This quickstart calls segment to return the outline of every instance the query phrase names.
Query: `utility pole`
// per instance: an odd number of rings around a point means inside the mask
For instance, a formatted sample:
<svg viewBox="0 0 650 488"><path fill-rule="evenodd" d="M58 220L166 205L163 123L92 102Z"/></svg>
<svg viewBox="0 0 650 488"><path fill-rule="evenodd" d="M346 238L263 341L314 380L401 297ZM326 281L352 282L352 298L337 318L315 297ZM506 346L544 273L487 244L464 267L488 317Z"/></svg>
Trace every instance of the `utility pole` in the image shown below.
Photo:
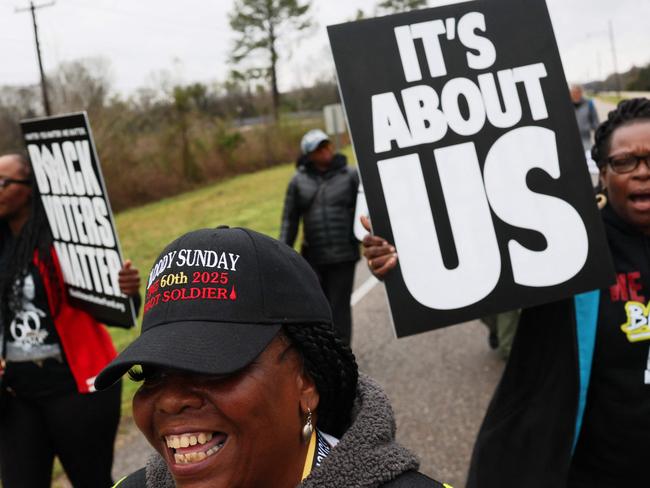
<svg viewBox="0 0 650 488"><path fill-rule="evenodd" d="M38 9L51 6L55 4L55 0L48 3L38 5L34 5L34 2L30 0L30 7L21 9L15 9L15 13L31 11L37 54L38 61L41 80L41 86L44 110L47 116L51 116L51 110L47 90L47 86L44 72L37 27L35 11Z"/></svg>
<svg viewBox="0 0 650 488"><path fill-rule="evenodd" d="M612 53L615 73L617 90L617 96L620 96L621 88L622 90L620 74L618 68L616 52L614 38L613 28L611 19L608 21L610 42Z"/></svg>

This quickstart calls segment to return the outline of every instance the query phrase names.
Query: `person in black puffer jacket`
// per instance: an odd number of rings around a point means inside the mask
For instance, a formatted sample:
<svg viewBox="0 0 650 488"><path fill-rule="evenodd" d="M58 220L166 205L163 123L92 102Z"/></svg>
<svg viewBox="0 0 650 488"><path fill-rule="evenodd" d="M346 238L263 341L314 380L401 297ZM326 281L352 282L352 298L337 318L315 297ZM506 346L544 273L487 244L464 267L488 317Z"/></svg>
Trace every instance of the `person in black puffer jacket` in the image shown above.
<svg viewBox="0 0 650 488"><path fill-rule="evenodd" d="M345 155L334 153L331 142L323 131L316 129L306 133L301 142L302 154L297 163L297 170L288 186L284 204L280 240L290 246L294 245L298 233L299 221L303 220L303 237L302 254L316 272L332 309L334 325L340 336L346 343L350 345L352 324L350 302L356 262L360 256L358 243L353 233L354 216L359 178L357 171L347 166Z"/></svg>

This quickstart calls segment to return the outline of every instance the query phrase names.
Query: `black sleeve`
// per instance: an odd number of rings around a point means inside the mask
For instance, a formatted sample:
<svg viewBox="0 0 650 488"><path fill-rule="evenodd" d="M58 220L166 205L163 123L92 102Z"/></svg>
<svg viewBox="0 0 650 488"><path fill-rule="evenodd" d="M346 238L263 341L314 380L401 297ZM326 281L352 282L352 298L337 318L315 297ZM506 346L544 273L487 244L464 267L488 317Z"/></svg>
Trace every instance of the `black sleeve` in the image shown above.
<svg viewBox="0 0 650 488"><path fill-rule="evenodd" d="M565 486L570 462L578 401L579 381L574 302L571 298L522 310L520 320L506 367L488 408L474 446L466 488L542 488Z"/></svg>
<svg viewBox="0 0 650 488"><path fill-rule="evenodd" d="M289 184L287 190L285 198L279 240L291 246L293 246L295 242L298 230L299 224L300 213L297 202L297 189L296 178L294 177Z"/></svg>

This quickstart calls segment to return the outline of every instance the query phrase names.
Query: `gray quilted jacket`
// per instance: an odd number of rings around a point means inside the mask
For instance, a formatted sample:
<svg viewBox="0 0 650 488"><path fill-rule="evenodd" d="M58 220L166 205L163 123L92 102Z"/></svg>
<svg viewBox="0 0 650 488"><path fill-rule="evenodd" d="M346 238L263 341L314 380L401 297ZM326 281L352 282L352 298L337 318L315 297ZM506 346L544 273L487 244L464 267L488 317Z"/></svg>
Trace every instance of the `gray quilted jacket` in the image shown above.
<svg viewBox="0 0 650 488"><path fill-rule="evenodd" d="M309 161L302 157L298 164L298 168L288 186L285 199L279 240L293 247L296 239L300 220L303 219L303 255L311 264L332 264L359 260L359 244L353 233L354 217L359 177L356 169L348 167L345 156L336 153L329 169L321 174Z"/></svg>

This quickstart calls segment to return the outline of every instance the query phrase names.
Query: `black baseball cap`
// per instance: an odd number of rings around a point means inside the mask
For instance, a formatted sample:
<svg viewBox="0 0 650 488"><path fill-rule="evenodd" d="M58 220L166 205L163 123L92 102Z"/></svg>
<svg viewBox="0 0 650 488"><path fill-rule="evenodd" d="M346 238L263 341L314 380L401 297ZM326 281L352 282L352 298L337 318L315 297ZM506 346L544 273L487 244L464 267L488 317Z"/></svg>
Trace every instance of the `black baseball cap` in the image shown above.
<svg viewBox="0 0 650 488"><path fill-rule="evenodd" d="M265 349L284 324L298 324L331 323L331 311L315 274L307 262L288 245L249 229L222 226L215 229L202 229L185 234L168 245L156 261L148 278L141 335L100 372L95 381L95 387L100 390L110 386L135 365L149 365L206 374L228 374L244 368Z"/></svg>

